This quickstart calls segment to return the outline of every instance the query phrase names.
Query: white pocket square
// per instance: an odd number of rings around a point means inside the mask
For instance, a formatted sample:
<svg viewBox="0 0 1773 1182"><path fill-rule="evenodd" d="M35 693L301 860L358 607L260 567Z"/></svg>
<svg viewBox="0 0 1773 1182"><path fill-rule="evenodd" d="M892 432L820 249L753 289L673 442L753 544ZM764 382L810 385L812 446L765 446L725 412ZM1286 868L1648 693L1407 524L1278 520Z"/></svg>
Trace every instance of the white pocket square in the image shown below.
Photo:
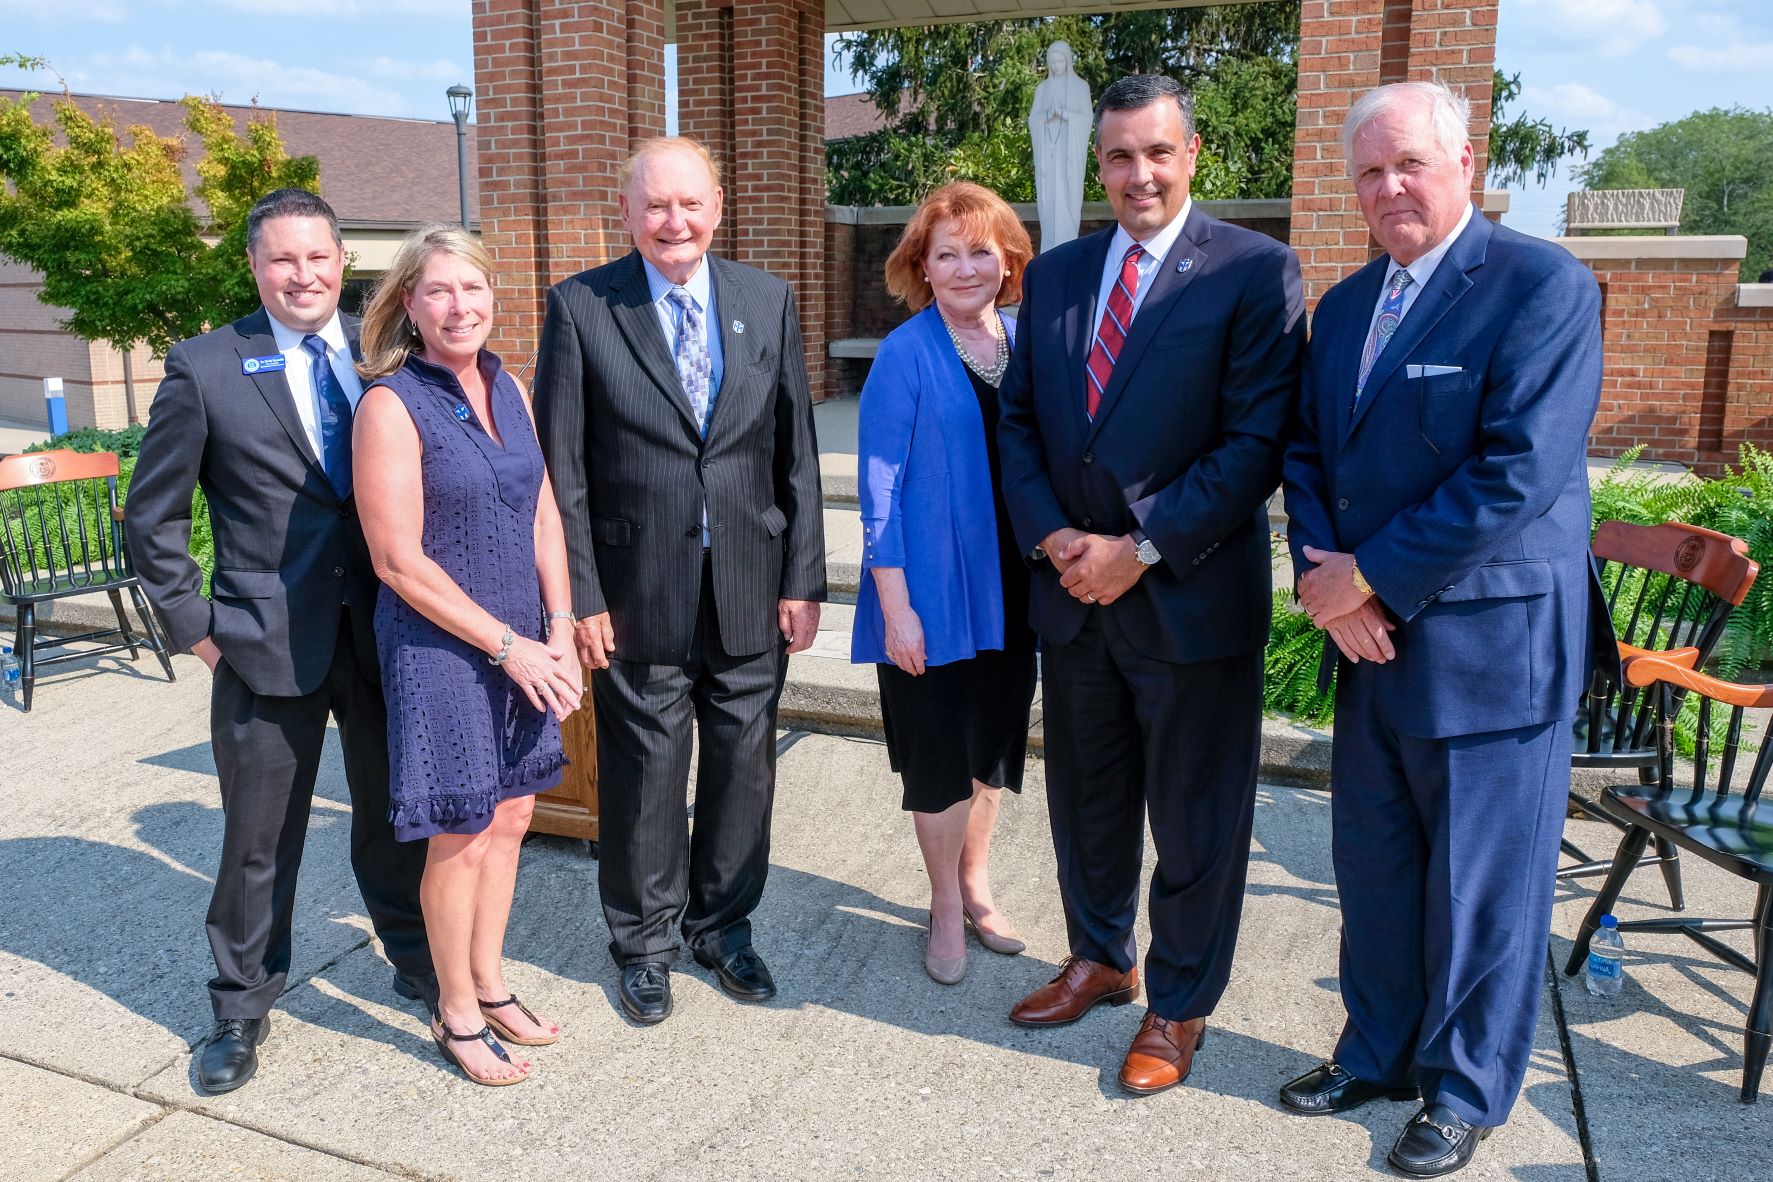
<svg viewBox="0 0 1773 1182"><path fill-rule="evenodd" d="M1461 366L1408 364L1406 368L1406 379L1419 379L1463 372Z"/></svg>

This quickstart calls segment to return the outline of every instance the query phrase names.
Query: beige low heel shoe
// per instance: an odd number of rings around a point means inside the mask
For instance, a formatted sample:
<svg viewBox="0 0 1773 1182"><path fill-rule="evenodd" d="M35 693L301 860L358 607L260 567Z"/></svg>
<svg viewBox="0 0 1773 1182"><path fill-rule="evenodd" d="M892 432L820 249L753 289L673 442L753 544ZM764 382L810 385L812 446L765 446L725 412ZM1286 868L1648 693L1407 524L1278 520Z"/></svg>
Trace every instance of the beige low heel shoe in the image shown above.
<svg viewBox="0 0 1773 1182"><path fill-rule="evenodd" d="M941 958L930 955L926 942L926 953L924 959L924 965L928 976L937 983L947 986L957 985L964 979L967 969L967 960L964 950L961 956L954 958ZM929 923L933 930L933 916Z"/></svg>
<svg viewBox="0 0 1773 1182"><path fill-rule="evenodd" d="M1007 935L988 932L980 926L970 912L963 909L963 915L966 925L974 934L982 946L991 951L1003 955L1017 955L1026 950L1026 944L1019 936L1012 934Z"/></svg>

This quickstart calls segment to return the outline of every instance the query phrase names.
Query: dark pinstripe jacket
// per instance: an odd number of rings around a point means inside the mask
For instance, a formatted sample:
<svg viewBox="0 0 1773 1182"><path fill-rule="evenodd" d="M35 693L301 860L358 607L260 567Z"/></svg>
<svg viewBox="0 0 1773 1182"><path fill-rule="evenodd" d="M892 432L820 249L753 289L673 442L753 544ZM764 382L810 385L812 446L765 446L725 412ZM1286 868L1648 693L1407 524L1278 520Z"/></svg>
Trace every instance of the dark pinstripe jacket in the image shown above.
<svg viewBox="0 0 1773 1182"><path fill-rule="evenodd" d="M786 283L762 271L709 255L723 354L723 373L705 440L699 434L656 314L638 252L567 279L549 291L534 395L539 431L565 528L575 615L610 612L618 658L657 664L682 664L688 657L695 627L702 560L701 519L706 496L716 605L722 644L731 656L755 655L780 642L776 609L779 598L821 601L827 596L818 461L796 304Z"/></svg>

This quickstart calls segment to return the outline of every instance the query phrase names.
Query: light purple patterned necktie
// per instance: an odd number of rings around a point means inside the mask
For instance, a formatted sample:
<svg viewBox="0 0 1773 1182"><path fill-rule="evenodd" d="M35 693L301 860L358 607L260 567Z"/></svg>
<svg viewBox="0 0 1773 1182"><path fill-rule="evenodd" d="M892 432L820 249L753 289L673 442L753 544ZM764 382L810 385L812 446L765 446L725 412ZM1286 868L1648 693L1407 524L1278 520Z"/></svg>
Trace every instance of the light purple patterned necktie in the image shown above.
<svg viewBox="0 0 1773 1182"><path fill-rule="evenodd" d="M681 313L676 338L675 361L682 386L695 414L699 431L705 437L707 432L711 407L712 365L702 313L687 290L679 286L671 289L669 297L678 307Z"/></svg>
<svg viewBox="0 0 1773 1182"><path fill-rule="evenodd" d="M1401 320L1405 292L1414 279L1408 268L1400 268L1393 277L1378 315L1371 329L1363 352L1360 371L1354 395L1354 406L1358 407L1358 403L1365 384L1376 361L1395 332Z"/></svg>

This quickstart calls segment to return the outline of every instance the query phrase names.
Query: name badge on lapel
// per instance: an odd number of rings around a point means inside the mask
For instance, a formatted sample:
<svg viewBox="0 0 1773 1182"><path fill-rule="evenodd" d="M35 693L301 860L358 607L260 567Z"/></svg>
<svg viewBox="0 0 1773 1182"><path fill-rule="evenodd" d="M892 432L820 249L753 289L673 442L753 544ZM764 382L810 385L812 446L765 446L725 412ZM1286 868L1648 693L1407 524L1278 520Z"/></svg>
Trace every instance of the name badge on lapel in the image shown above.
<svg viewBox="0 0 1773 1182"><path fill-rule="evenodd" d="M287 358L281 353L260 357L242 358L241 371L243 375L251 375L281 371L286 368Z"/></svg>

